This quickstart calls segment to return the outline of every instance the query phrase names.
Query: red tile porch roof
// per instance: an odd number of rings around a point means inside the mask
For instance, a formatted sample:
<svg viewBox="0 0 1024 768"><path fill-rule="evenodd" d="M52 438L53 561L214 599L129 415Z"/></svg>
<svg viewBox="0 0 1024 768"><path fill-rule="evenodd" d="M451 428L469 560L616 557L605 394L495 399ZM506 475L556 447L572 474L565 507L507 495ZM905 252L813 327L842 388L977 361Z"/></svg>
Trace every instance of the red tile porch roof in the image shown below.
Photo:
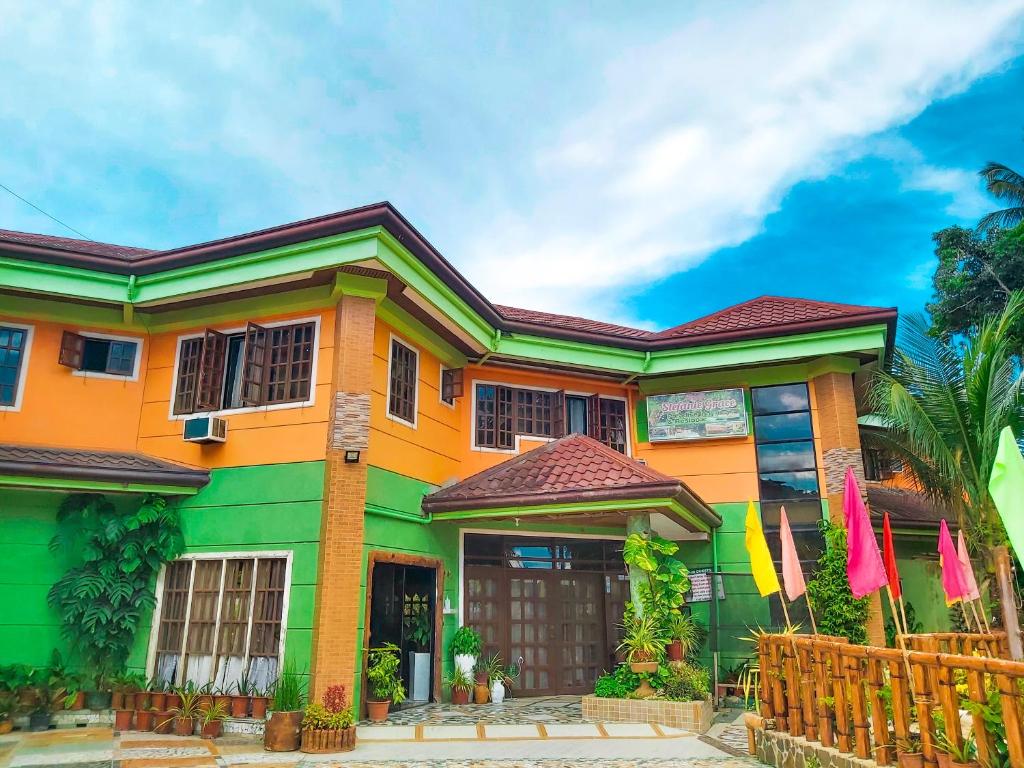
<svg viewBox="0 0 1024 768"><path fill-rule="evenodd" d="M721 525L721 518L682 482L634 460L588 436L572 434L538 447L425 497L421 505L425 512L435 513L506 507L650 499L675 499L710 527Z"/></svg>

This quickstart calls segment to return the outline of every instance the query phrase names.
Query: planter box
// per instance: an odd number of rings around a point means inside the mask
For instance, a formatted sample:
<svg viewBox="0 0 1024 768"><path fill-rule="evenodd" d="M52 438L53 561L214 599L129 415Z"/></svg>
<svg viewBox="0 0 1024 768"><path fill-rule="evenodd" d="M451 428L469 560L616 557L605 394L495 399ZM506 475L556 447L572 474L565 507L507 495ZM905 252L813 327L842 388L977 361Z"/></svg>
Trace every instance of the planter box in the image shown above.
<svg viewBox="0 0 1024 768"><path fill-rule="evenodd" d="M713 717L713 707L711 701L700 701L678 702L659 700L600 698L593 695L582 696L582 714L585 719L596 721L643 723L655 723L699 733L704 733L711 728Z"/></svg>
<svg viewBox="0 0 1024 768"><path fill-rule="evenodd" d="M318 753L316 754L350 751L356 747L356 730L354 726L346 729L326 730L317 730L303 729L301 736L301 743L300 750L305 753Z"/></svg>

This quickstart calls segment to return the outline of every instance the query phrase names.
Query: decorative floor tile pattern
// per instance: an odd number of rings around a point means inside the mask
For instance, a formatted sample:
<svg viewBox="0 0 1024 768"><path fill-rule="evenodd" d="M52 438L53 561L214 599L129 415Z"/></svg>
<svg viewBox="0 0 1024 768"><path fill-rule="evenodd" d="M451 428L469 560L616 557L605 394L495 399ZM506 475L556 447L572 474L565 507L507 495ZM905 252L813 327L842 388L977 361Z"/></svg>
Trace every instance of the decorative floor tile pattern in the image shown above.
<svg viewBox="0 0 1024 768"><path fill-rule="evenodd" d="M426 760L369 762L349 761L318 763L319 768L749 768L762 765L752 758L717 758L595 759L487 759L461 760Z"/></svg>
<svg viewBox="0 0 1024 768"><path fill-rule="evenodd" d="M379 727L410 725L470 725L481 724L508 725L540 723L577 723L583 721L580 696L550 696L518 699L507 699L501 704L455 706L450 704L429 704L413 707L390 713L386 724L372 724ZM367 720L361 725L370 725Z"/></svg>

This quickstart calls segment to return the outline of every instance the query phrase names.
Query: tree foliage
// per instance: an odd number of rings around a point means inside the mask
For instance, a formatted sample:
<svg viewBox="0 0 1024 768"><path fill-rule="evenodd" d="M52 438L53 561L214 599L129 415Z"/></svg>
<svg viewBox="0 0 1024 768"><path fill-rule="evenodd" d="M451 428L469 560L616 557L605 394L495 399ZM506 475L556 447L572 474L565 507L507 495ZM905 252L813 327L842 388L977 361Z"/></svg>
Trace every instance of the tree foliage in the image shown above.
<svg viewBox="0 0 1024 768"><path fill-rule="evenodd" d="M985 230L995 227L1012 227L1024 222L1024 175L1001 163L989 162L979 173L985 181L988 192L1001 201L1007 203L1007 207L991 212L981 219L978 226L979 230Z"/></svg>
<svg viewBox="0 0 1024 768"><path fill-rule="evenodd" d="M867 642L866 624L868 616L868 598L855 599L852 594L847 574L847 536L845 528L823 520L821 526L827 546L818 561L814 578L807 583L807 593L815 613L818 632L822 634L847 638L851 643L862 644Z"/></svg>
<svg viewBox="0 0 1024 768"><path fill-rule="evenodd" d="M51 551L69 556L73 564L49 592L49 603L60 613L64 636L98 675L124 668L144 611L151 611L155 604L154 579L160 567L183 552L183 541L178 514L160 495L146 495L137 509L118 509L103 496L96 494L74 494L65 499L57 514L57 532L50 543Z"/></svg>
<svg viewBox="0 0 1024 768"><path fill-rule="evenodd" d="M1024 223L1013 230L992 229L983 234L961 227L950 227L933 234L938 265L933 277L934 300L927 308L932 317L933 333L946 338L974 333L986 318L999 314L1005 306L1010 292L1024 288ZM1019 356L1024 349L1024 318L1011 325L1008 342L1012 351Z"/></svg>
<svg viewBox="0 0 1024 768"><path fill-rule="evenodd" d="M1010 347L1011 334L1024 315L1024 293L1013 292L1001 313L984 321L960 343L932 336L926 319L912 315L905 322L890 371L877 371L868 397L873 412L881 417L887 428L870 438L885 450L901 459L921 490L953 512L974 547L987 551L1005 541L1005 534L987 488L1002 428L1010 426L1016 435L1021 435L1024 379Z"/></svg>

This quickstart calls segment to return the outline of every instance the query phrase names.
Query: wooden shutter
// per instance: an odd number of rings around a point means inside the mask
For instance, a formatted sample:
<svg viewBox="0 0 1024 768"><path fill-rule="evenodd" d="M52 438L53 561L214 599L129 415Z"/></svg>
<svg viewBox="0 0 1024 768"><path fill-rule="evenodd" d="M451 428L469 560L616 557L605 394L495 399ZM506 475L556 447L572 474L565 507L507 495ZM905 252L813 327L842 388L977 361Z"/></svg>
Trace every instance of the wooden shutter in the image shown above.
<svg viewBox="0 0 1024 768"><path fill-rule="evenodd" d="M509 449L514 447L515 427L514 429L515 413L514 390L508 387L498 386L496 390L495 402L496 448Z"/></svg>
<svg viewBox="0 0 1024 768"><path fill-rule="evenodd" d="M203 343L203 338L190 338L182 340L180 345L175 393L174 414L185 414L194 412L197 381Z"/></svg>
<svg viewBox="0 0 1024 768"><path fill-rule="evenodd" d="M464 369L446 369L442 370L441 385L441 399L446 402L453 403L454 399L463 396Z"/></svg>
<svg viewBox="0 0 1024 768"><path fill-rule="evenodd" d="M84 360L85 337L73 332L67 331L63 331L59 354L59 364L72 368L76 370L81 370Z"/></svg>
<svg viewBox="0 0 1024 768"><path fill-rule="evenodd" d="M556 392L552 393L551 410L552 431L551 436L555 438L566 436L567 422L565 392L561 390Z"/></svg>
<svg viewBox="0 0 1024 768"><path fill-rule="evenodd" d="M587 397L587 435L597 440L601 440L600 403L600 398L598 394Z"/></svg>
<svg viewBox="0 0 1024 768"><path fill-rule="evenodd" d="M248 322L246 329L243 350L243 363L241 387L241 403L245 406L260 406L266 401L267 358L267 329L252 322Z"/></svg>
<svg viewBox="0 0 1024 768"><path fill-rule="evenodd" d="M203 340L195 403L195 410L199 411L220 409L222 402L223 384L227 345L227 338L224 334L210 329L206 329Z"/></svg>

